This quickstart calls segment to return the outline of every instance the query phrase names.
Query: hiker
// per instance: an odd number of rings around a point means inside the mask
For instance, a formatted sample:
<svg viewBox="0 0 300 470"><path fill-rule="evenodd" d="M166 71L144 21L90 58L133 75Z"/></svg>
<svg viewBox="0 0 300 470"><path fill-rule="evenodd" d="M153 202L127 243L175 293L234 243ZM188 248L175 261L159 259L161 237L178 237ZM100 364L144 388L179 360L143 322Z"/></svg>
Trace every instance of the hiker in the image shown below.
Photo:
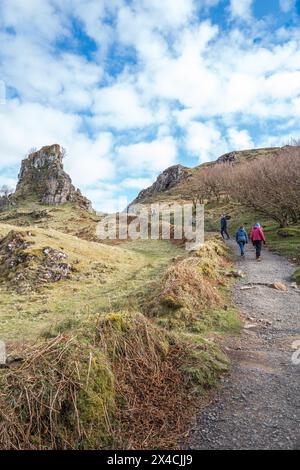
<svg viewBox="0 0 300 470"><path fill-rule="evenodd" d="M245 253L245 245L249 242L248 235L245 229L245 227L243 224L238 230L236 234L236 241L238 244L240 248L241 256L244 257Z"/></svg>
<svg viewBox="0 0 300 470"><path fill-rule="evenodd" d="M227 240L231 239L227 229L227 216L226 214L222 214L221 219L221 235L223 239L225 239L224 234L227 236Z"/></svg>
<svg viewBox="0 0 300 470"><path fill-rule="evenodd" d="M255 224L251 231L250 236L250 238L252 242L256 249L256 257L257 261L261 261L261 257L262 243L264 243L265 245L266 241L265 236L260 224L258 223L256 224Z"/></svg>

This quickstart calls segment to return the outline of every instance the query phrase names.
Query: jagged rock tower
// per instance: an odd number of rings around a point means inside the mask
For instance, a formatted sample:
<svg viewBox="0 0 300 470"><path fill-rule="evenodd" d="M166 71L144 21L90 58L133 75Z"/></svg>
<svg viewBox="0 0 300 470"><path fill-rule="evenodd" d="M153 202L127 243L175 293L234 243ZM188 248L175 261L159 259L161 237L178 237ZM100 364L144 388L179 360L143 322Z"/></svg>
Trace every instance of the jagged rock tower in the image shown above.
<svg viewBox="0 0 300 470"><path fill-rule="evenodd" d="M55 144L56 145L46 146L31 154L27 158L22 161L18 182L15 193L12 197L15 202L21 199L25 199L32 195L37 196L39 203L50 205L60 205L68 202L72 202L87 210L92 210L91 202L81 194L80 190L75 188L69 175L64 171L63 164L63 154L59 145Z"/></svg>

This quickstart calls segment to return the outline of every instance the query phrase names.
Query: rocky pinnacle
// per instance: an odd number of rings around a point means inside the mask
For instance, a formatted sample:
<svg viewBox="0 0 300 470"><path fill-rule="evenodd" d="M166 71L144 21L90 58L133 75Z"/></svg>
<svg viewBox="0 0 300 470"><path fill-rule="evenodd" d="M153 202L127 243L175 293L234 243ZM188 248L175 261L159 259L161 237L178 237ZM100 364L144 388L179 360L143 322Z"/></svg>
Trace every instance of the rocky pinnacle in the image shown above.
<svg viewBox="0 0 300 470"><path fill-rule="evenodd" d="M60 146L56 144L50 146L46 146L37 151L30 154L27 158L22 161L20 173L16 191L13 196L13 200L17 202L21 199L25 199L31 196L37 196L40 203L50 205L60 205L69 202L74 203L87 210L91 210L91 202L81 194L80 190L75 188L69 175L64 171L63 164L63 154Z"/></svg>

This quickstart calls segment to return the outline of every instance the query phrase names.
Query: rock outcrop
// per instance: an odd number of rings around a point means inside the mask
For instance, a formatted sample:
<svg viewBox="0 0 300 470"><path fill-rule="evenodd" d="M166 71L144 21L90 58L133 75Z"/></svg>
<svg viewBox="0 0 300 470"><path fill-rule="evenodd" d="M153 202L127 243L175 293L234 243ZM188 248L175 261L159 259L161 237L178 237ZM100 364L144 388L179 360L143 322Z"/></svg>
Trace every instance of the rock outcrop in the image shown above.
<svg viewBox="0 0 300 470"><path fill-rule="evenodd" d="M232 152L225 154L220 157L217 159L217 163L233 163L237 161L237 152Z"/></svg>
<svg viewBox="0 0 300 470"><path fill-rule="evenodd" d="M183 179L187 177L189 173L189 169L179 164L168 168L159 175L157 179L153 184L153 185L148 188L141 191L137 197L132 203L131 205L141 203L146 200L158 193L166 191L170 189Z"/></svg>
<svg viewBox="0 0 300 470"><path fill-rule="evenodd" d="M63 154L59 145L55 144L56 145L46 146L31 154L27 158L22 161L20 173L16 191L12 197L12 201L17 201L28 198L30 196L37 196L39 202L48 205L59 205L71 202L87 210L92 210L91 202L81 194L80 190L75 188L69 175L64 171L63 164Z"/></svg>
<svg viewBox="0 0 300 470"><path fill-rule="evenodd" d="M15 290L19 293L25 293L29 291L37 290L43 286L49 283L57 282L64 279L68 279L74 269L68 262L68 255L62 251L47 247L36 249L34 242L28 240L30 234L23 232L17 232L13 230L0 241L0 284L4 284L7 288Z"/></svg>

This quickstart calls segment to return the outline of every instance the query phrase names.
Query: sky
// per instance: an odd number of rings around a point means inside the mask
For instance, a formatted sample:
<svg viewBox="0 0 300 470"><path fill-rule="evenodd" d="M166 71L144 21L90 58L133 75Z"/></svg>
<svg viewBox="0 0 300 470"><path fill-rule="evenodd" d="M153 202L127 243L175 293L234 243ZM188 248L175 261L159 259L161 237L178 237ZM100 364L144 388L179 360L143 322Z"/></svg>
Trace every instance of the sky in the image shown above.
<svg viewBox="0 0 300 470"><path fill-rule="evenodd" d="M116 210L117 199L125 195L131 201L140 190L150 185L165 168L178 163L191 167L212 160L229 151L287 144L291 138L300 138L300 0L0 0L0 184L15 185L21 161L31 149L57 143L66 149L65 167L76 186L91 199L96 210L108 212Z"/></svg>

